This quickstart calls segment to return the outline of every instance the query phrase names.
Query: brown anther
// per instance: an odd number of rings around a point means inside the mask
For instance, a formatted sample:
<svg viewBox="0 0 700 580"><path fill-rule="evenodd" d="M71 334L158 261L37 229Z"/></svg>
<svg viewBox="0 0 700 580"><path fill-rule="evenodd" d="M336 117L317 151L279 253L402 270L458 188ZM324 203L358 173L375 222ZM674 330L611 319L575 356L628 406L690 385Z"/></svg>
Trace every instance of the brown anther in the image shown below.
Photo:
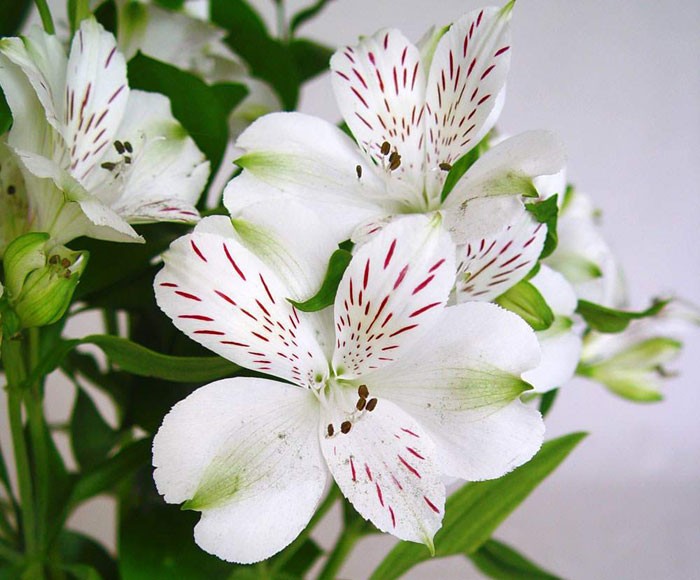
<svg viewBox="0 0 700 580"><path fill-rule="evenodd" d="M52 255L49 259L48 261L50 265L54 265L59 263L60 257L57 255Z"/></svg>
<svg viewBox="0 0 700 580"><path fill-rule="evenodd" d="M105 162L101 164L100 167L109 171L111 171L115 169L116 165L116 163L110 162Z"/></svg>
<svg viewBox="0 0 700 580"><path fill-rule="evenodd" d="M384 141L381 146L380 150L382 155L386 156L390 153L391 147L390 143L388 141Z"/></svg>
<svg viewBox="0 0 700 580"><path fill-rule="evenodd" d="M124 162L127 164L131 164L132 160L133 159L129 156L125 156L124 158Z"/></svg>
<svg viewBox="0 0 700 580"><path fill-rule="evenodd" d="M357 165L355 169L356 169L356 172L358 179L362 177L362 167L359 165Z"/></svg>
<svg viewBox="0 0 700 580"><path fill-rule="evenodd" d="M397 153L399 152L393 151L389 157L389 169L392 171L396 170L400 165L401 163L401 156Z"/></svg>
<svg viewBox="0 0 700 580"><path fill-rule="evenodd" d="M132 153L133 152L133 148L130 142L126 141L123 144L125 149L128 153Z"/></svg>
<svg viewBox="0 0 700 580"><path fill-rule="evenodd" d="M334 428L332 424L328 424L327 429L327 433L328 437L332 437L334 433Z"/></svg>
<svg viewBox="0 0 700 580"><path fill-rule="evenodd" d="M345 434L349 433L352 427L352 423L349 421L344 421L341 425L341 431L344 435Z"/></svg>
<svg viewBox="0 0 700 580"><path fill-rule="evenodd" d="M63 268L67 268L71 266L71 262L69 259L65 258L63 258L60 263Z"/></svg>
<svg viewBox="0 0 700 580"><path fill-rule="evenodd" d="M358 396L364 399L368 398L369 392L368 388L366 384L365 384L359 386L358 391Z"/></svg>
<svg viewBox="0 0 700 580"><path fill-rule="evenodd" d="M66 270L63 272L63 276L65 279L69 279L71 276L71 274L70 270Z"/></svg>
<svg viewBox="0 0 700 580"><path fill-rule="evenodd" d="M7 188L7 192L10 196L11 195L15 194L16 190L16 189L14 185L9 185Z"/></svg>
<svg viewBox="0 0 700 580"><path fill-rule="evenodd" d="M118 140L114 142L114 146L116 150L120 155L124 153L125 149L125 147L123 143Z"/></svg>
<svg viewBox="0 0 700 580"><path fill-rule="evenodd" d="M374 410L375 409L378 402L377 398L373 398L368 401L366 406L366 410L370 412Z"/></svg>
<svg viewBox="0 0 700 580"><path fill-rule="evenodd" d="M365 407L366 403L366 399L364 398L359 398L356 404L356 407L358 411L362 411Z"/></svg>
<svg viewBox="0 0 700 580"><path fill-rule="evenodd" d="M448 171L448 172L452 169L452 165L448 163L444 162L439 164L439 168L444 171Z"/></svg>

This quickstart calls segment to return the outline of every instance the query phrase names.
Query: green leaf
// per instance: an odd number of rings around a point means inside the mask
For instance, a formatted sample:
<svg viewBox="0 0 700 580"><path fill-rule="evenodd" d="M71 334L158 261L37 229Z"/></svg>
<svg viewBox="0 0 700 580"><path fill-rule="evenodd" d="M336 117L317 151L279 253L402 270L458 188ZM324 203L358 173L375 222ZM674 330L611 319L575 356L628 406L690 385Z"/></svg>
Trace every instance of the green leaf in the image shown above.
<svg viewBox="0 0 700 580"><path fill-rule="evenodd" d="M0 136L7 132L10 128L13 120L12 116L11 111L7 102L3 91L0 86Z"/></svg>
<svg viewBox="0 0 700 580"><path fill-rule="evenodd" d="M117 33L117 9L114 0L106 0L94 9L94 15L98 22L109 32L116 35Z"/></svg>
<svg viewBox="0 0 700 580"><path fill-rule="evenodd" d="M294 110L298 99L300 81L293 55L282 43L270 37L261 17L245 0L210 0L211 20L229 32L225 42L250 65L252 75L268 82L276 90L286 110Z"/></svg>
<svg viewBox="0 0 700 580"><path fill-rule="evenodd" d="M574 433L544 443L537 455L529 462L497 480L469 483L448 498L442 527L435 536L436 557L443 557L460 554L472 554L485 543L500 524L569 454L587 434ZM430 555L427 549L418 549L415 544L404 542L396 546L373 573L371 578L375 580L392 580L399 577L418 563L428 560Z"/></svg>
<svg viewBox="0 0 700 580"><path fill-rule="evenodd" d="M182 9L185 3L185 0L155 0L155 3L167 9L174 10L178 10Z"/></svg>
<svg viewBox="0 0 700 580"><path fill-rule="evenodd" d="M120 434L113 430L104 420L92 400L83 389L78 387L76 401L74 406L70 424L71 443L74 454L80 466L84 469L95 465L104 459L117 442Z"/></svg>
<svg viewBox="0 0 700 580"><path fill-rule="evenodd" d="M313 539L308 538L291 559L287 561L283 571L294 578L304 578L309 570L324 552Z"/></svg>
<svg viewBox="0 0 700 580"><path fill-rule="evenodd" d="M219 83L211 86L212 91L219 101L221 107L226 117L228 118L233 110L243 101L248 94L248 90L244 85L237 83L229 83Z"/></svg>
<svg viewBox="0 0 700 580"><path fill-rule="evenodd" d="M317 0L317 1L303 9L300 10L291 18L289 26L290 34L293 35L299 27L319 14L331 0Z"/></svg>
<svg viewBox="0 0 700 580"><path fill-rule="evenodd" d="M196 76L165 63L150 58L140 53L128 62L128 75L131 88L160 93L170 98L173 114L188 132L211 163L211 176L215 175L228 141L228 111L213 88ZM247 94L246 88L240 85L240 100Z"/></svg>
<svg viewBox="0 0 700 580"><path fill-rule="evenodd" d="M123 371L141 376L159 378L175 382L192 383L202 383L209 382L235 374L241 368L222 357L182 357L166 355L158 353L124 338L105 335L92 335L81 340L81 344L93 344L99 347L107 356L112 363L119 366Z"/></svg>
<svg viewBox="0 0 700 580"><path fill-rule="evenodd" d="M516 551L511 547L495 539L489 539L479 549L468 556L476 567L487 576L499 580L557 580L560 578L544 570Z"/></svg>
<svg viewBox="0 0 700 580"><path fill-rule="evenodd" d="M554 321L554 315L550 307L535 286L529 282L523 280L496 298L494 302L516 314L522 318L536 331L540 331L545 330L551 326Z"/></svg>
<svg viewBox="0 0 700 580"><path fill-rule="evenodd" d="M320 289L314 296L303 302L296 302L290 299L288 301L298 309L305 312L312 312L321 310L333 304L336 296L338 286L346 269L349 265L352 258L352 254L346 250L338 249L331 255L325 277Z"/></svg>
<svg viewBox="0 0 700 580"><path fill-rule="evenodd" d="M104 547L92 539L80 533L64 529L59 537L58 546L62 561L68 565L63 568L79 579L101 578L105 580L115 580L119 577L116 564ZM94 571L97 576L91 575Z"/></svg>
<svg viewBox="0 0 700 580"><path fill-rule="evenodd" d="M329 71L329 62L334 50L326 46L321 45L306 39L295 39L290 42L289 46L297 67L300 82L303 83L325 72Z"/></svg>
<svg viewBox="0 0 700 580"><path fill-rule="evenodd" d="M540 401L539 410L543 417L544 418L548 414L552 407L555 401L560 389L556 388L542 394Z"/></svg>
<svg viewBox="0 0 700 580"><path fill-rule="evenodd" d="M109 490L119 483L121 479L135 472L138 468L150 464L151 452L151 439L142 439L125 447L112 457L81 474L74 486L70 498L70 504L74 506L86 500Z"/></svg>
<svg viewBox="0 0 700 580"><path fill-rule="evenodd" d="M556 194L542 201L525 204L525 208L529 211L538 222L545 224L547 228L547 232L543 249L540 255L540 260L552 254L556 248L558 243L557 227L558 215L557 194Z"/></svg>
<svg viewBox="0 0 700 580"><path fill-rule="evenodd" d="M0 37L15 36L19 33L23 26L23 24L31 9L33 2L30 0L0 0L0 13L2 17L0 20ZM3 132L0 124L0 134Z"/></svg>
<svg viewBox="0 0 700 580"><path fill-rule="evenodd" d="M456 184L478 159L488 148L490 134L487 134L479 143L454 163L448 173L441 194L441 201L443 203Z"/></svg>
<svg viewBox="0 0 700 580"><path fill-rule="evenodd" d="M621 332L626 329L630 321L637 319L641 319L653 316L657 314L668 304L669 300L654 300L650 307L641 311L625 311L612 309L584 300L579 300L576 312L581 315L592 329L605 333L616 333Z"/></svg>

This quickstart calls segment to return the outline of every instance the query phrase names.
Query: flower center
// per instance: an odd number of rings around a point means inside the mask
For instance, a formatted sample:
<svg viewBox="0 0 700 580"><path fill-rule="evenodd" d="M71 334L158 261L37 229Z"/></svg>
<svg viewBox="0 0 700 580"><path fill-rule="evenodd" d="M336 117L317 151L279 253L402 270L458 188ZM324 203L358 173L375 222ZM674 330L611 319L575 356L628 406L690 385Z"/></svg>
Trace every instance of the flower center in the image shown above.
<svg viewBox="0 0 700 580"><path fill-rule="evenodd" d="M356 389L354 384L341 383L335 380L331 379L322 393L319 399L321 403L323 416L328 419L325 436L329 438L340 436L350 433L354 425L368 413L373 412L378 403L378 399L371 396L367 384L360 384Z"/></svg>

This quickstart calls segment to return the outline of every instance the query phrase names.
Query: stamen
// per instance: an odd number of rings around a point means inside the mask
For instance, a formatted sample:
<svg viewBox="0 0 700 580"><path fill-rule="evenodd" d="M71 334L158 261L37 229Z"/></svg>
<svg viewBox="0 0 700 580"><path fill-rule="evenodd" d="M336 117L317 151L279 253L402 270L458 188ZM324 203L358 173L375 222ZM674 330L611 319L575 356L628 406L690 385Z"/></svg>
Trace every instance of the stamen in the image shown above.
<svg viewBox="0 0 700 580"><path fill-rule="evenodd" d="M116 167L116 163L110 162L105 162L100 165L100 167L109 171L113 171Z"/></svg>
<svg viewBox="0 0 700 580"><path fill-rule="evenodd" d="M360 179L362 176L362 167L359 165L357 165L355 169L356 169L357 178Z"/></svg>
<svg viewBox="0 0 700 580"><path fill-rule="evenodd" d="M118 140L114 141L114 146L116 150L120 155L124 153L125 149L125 146Z"/></svg>
<svg viewBox="0 0 700 580"><path fill-rule="evenodd" d="M131 164L132 160L133 159L129 156L125 156L124 158L124 162L127 164Z"/></svg>
<svg viewBox="0 0 700 580"><path fill-rule="evenodd" d="M373 398L368 401L366 406L366 410L370 412L374 410L376 407L378 402L377 398Z"/></svg>
<svg viewBox="0 0 700 580"><path fill-rule="evenodd" d="M401 163L401 157L398 153L397 151L393 151L389 157L389 169L392 171L396 170L399 167Z"/></svg>
<svg viewBox="0 0 700 580"><path fill-rule="evenodd" d="M133 153L133 148L129 141L125 141L123 145L124 145L125 150L129 153Z"/></svg>
<svg viewBox="0 0 700 580"><path fill-rule="evenodd" d="M452 165L446 162L444 162L439 164L439 168L444 171L448 171L448 172L452 169Z"/></svg>
<svg viewBox="0 0 700 580"><path fill-rule="evenodd" d="M334 433L334 428L332 424L328 424L327 429L327 433L328 437L332 437Z"/></svg>
<svg viewBox="0 0 700 580"><path fill-rule="evenodd" d="M60 263L63 268L68 268L71 264L70 260L66 259L68 258L63 258Z"/></svg>
<svg viewBox="0 0 700 580"><path fill-rule="evenodd" d="M57 255L52 255L49 259L49 264L52 265L58 264L60 257Z"/></svg>
<svg viewBox="0 0 700 580"><path fill-rule="evenodd" d="M368 397L369 393L368 388L366 384L364 384L359 386L358 390L358 394L360 398L365 399Z"/></svg>
<svg viewBox="0 0 700 580"><path fill-rule="evenodd" d="M366 403L366 399L364 398L359 398L356 404L356 408L358 411L362 411L365 407Z"/></svg>
<svg viewBox="0 0 700 580"><path fill-rule="evenodd" d="M391 149L391 145L388 141L384 141L381 146L381 154L385 156L389 154Z"/></svg>
<svg viewBox="0 0 700 580"><path fill-rule="evenodd" d="M345 434L349 433L352 427L352 423L349 421L344 421L341 425L341 431L344 435Z"/></svg>

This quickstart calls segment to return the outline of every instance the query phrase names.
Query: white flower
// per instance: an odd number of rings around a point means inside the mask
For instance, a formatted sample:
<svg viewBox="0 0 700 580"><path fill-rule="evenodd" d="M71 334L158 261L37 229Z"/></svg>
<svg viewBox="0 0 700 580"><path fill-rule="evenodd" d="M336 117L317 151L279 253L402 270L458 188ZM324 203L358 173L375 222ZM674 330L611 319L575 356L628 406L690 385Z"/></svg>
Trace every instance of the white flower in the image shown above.
<svg viewBox="0 0 700 580"><path fill-rule="evenodd" d="M2 259L7 245L13 240L29 230L33 220L28 202L25 184L20 169L12 152L6 145L6 137L0 137L0 259Z"/></svg>
<svg viewBox="0 0 700 580"><path fill-rule="evenodd" d="M141 241L140 237L129 224L157 221L194 221L199 217L194 205L208 178L209 164L182 127L172 116L168 100L161 95L129 90L124 57L117 49L114 37L92 19L83 21L73 40L69 57L55 37L35 29L27 38L7 38L0 40L0 81L12 111L14 122L7 141L23 164L28 195L37 215L34 229L50 232L57 242L62 243L81 235L120 241Z"/></svg>
<svg viewBox="0 0 700 580"><path fill-rule="evenodd" d="M289 382L255 378L225 379L201 388L171 409L154 440L154 478L166 501L203 512L194 537L202 548L226 560L248 563L267 558L288 545L307 524L332 476L360 514L399 538L431 545L442 521L445 497L442 475L474 480L497 477L528 460L541 445L544 427L538 412L520 403L519 394L528 387L519 374L538 365L539 349L533 332L520 318L491 304L471 303L443 309L454 282L454 246L436 219L413 215L391 223L357 251L338 288L334 308L311 314L300 312L286 300L306 297L319 286L334 242L311 212L306 211L307 234L289 243L272 232L283 230L290 203L283 203L276 214L267 213L262 229L240 221L220 217L203 219L193 234L174 242L155 281L157 302L182 331L205 346L240 365Z"/></svg>

